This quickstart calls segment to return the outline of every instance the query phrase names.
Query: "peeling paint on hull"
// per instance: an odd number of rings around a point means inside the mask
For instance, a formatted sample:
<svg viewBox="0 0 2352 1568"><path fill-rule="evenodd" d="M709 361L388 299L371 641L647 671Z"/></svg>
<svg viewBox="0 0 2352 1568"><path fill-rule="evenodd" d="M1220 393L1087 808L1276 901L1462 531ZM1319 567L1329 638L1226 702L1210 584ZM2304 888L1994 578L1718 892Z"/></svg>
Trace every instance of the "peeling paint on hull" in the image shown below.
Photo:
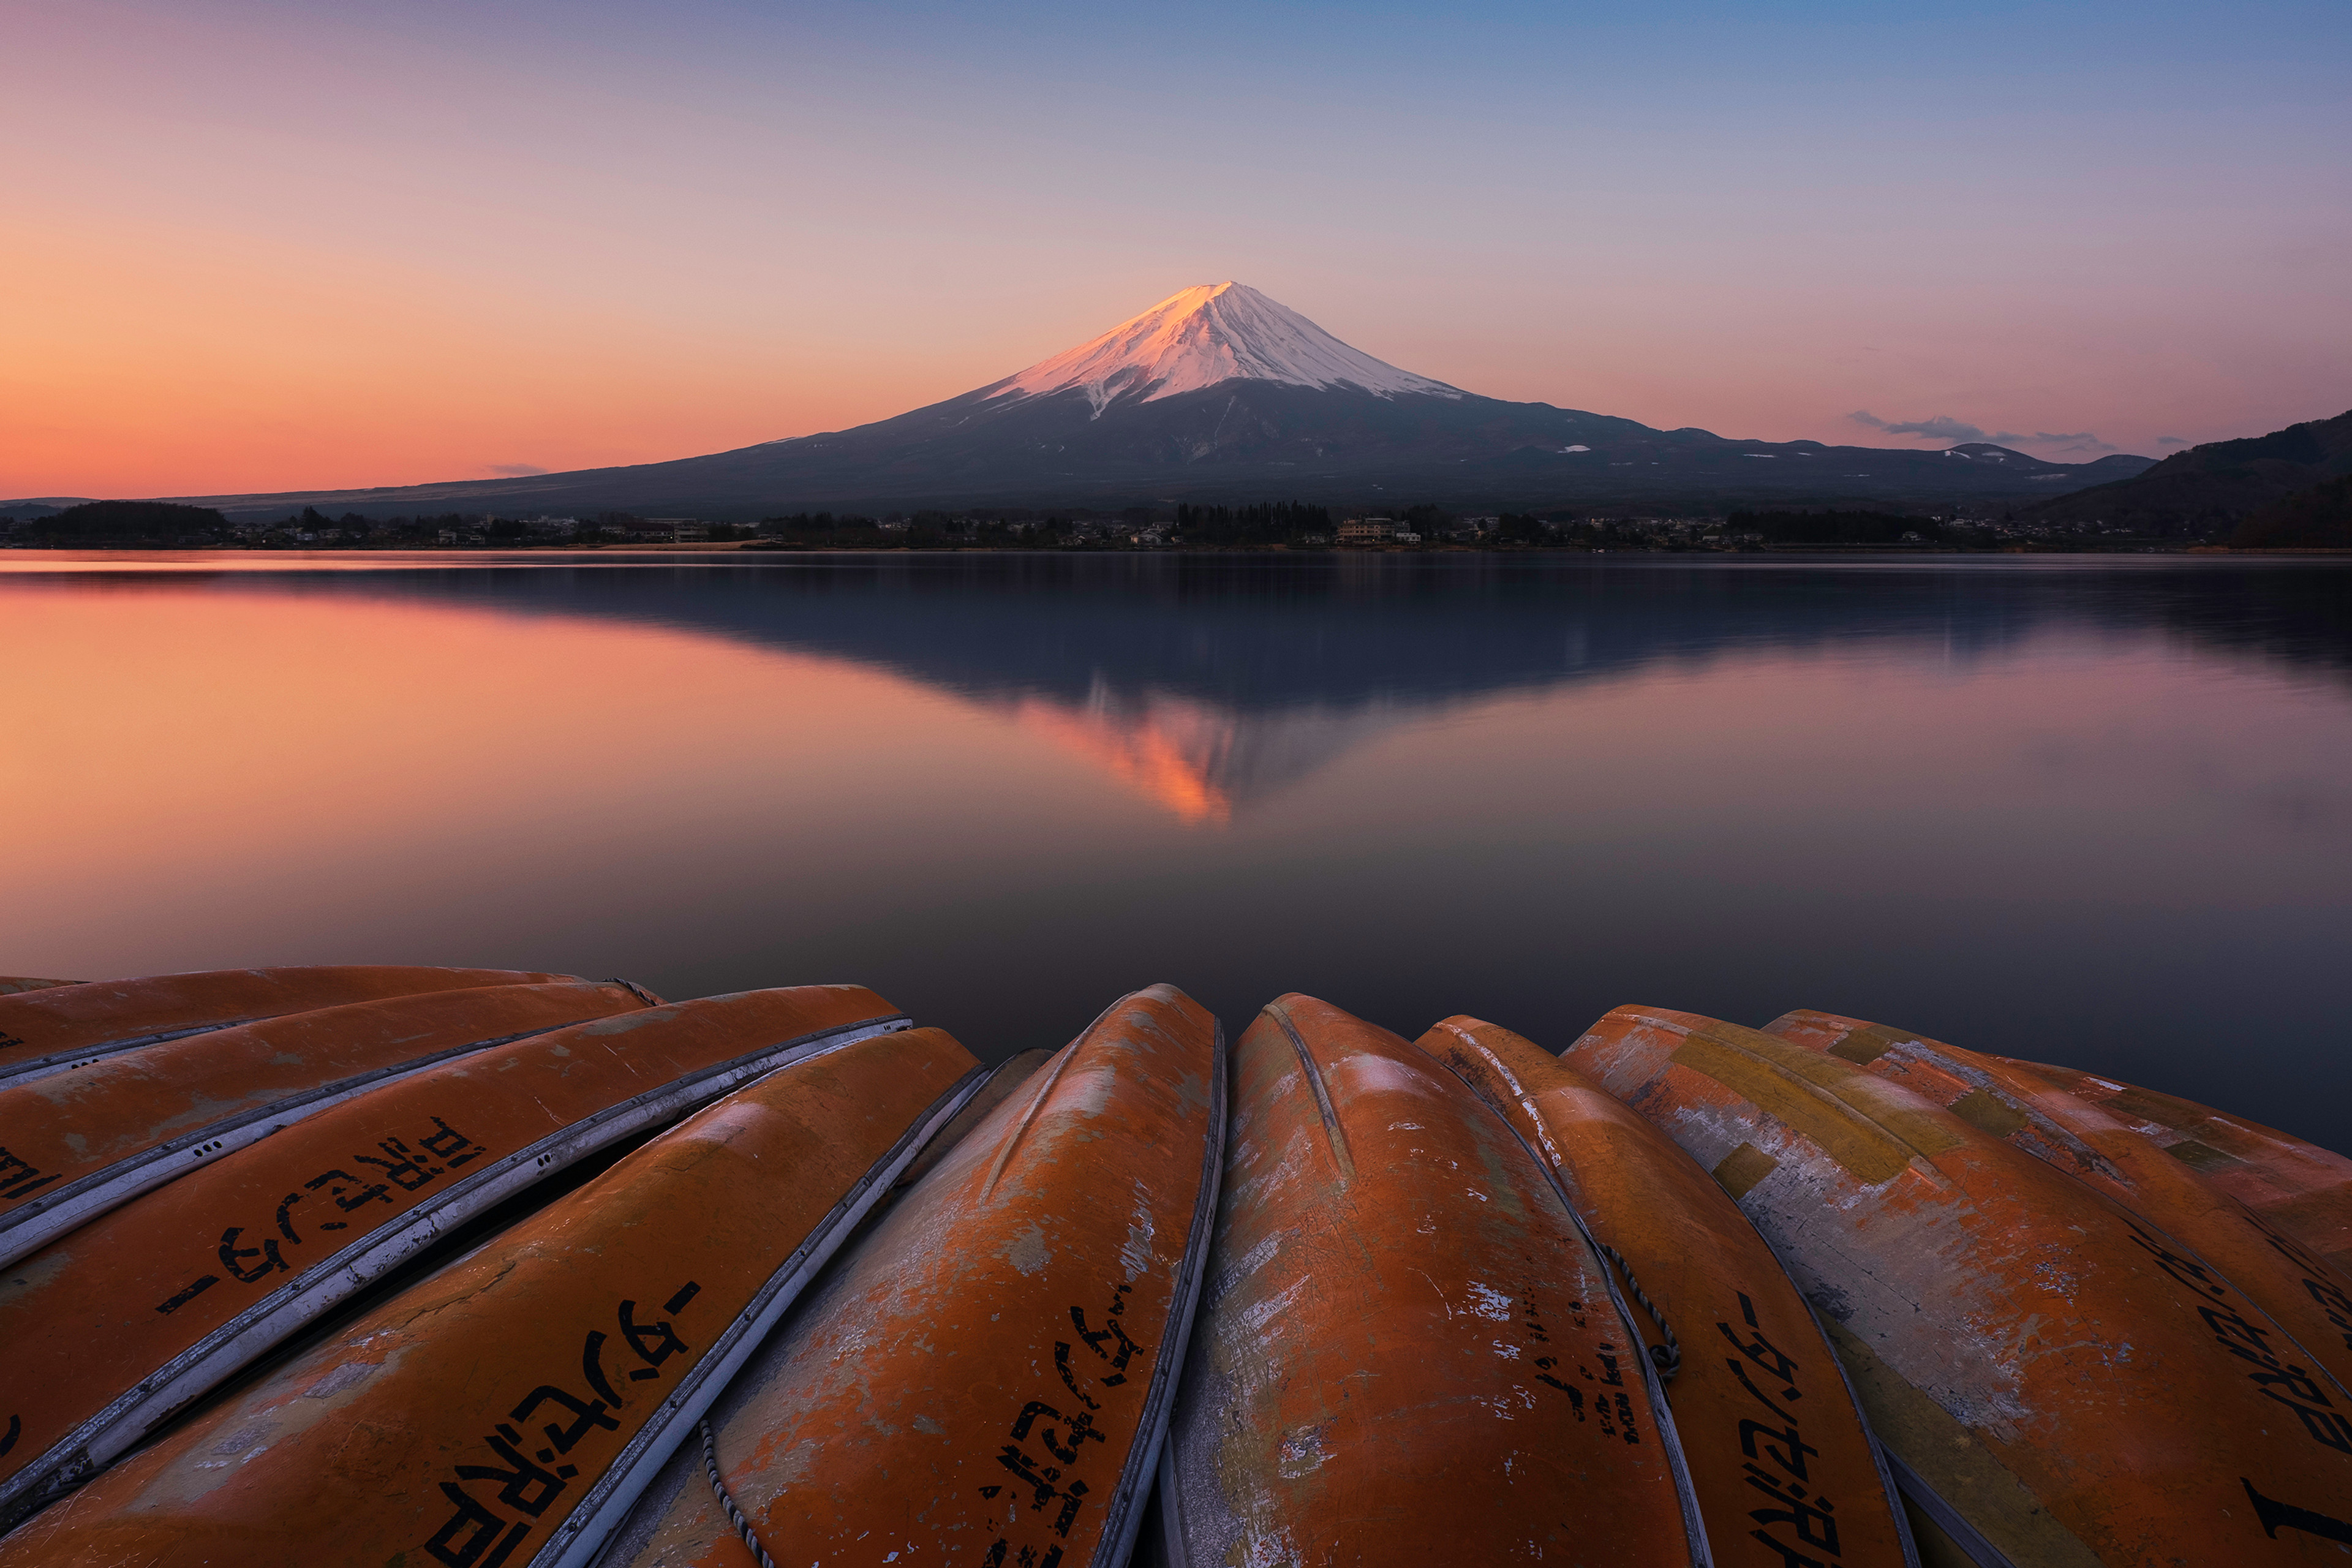
<svg viewBox="0 0 2352 1568"><path fill-rule="evenodd" d="M1800 1010L1775 1021L1765 1031L1843 1058L1945 1107L1971 1125L2091 1185L2145 1216L2236 1284L2293 1338L2296 1355L2326 1374L2336 1405L2352 1410L2352 1279L2147 1136L2096 1104L2056 1089L2019 1065L1842 1016Z"/></svg>
<svg viewBox="0 0 2352 1568"><path fill-rule="evenodd" d="M1125 1563L1171 1398L1207 1242L1223 1124L1223 1047L1215 1020L1173 987L1154 986L1122 1000L984 1121L912 1189L738 1380L713 1416L719 1463L731 1493L775 1562L992 1567L1117 1568ZM698 1453L680 1456L652 1485L603 1562L647 1568L743 1563L746 1552L706 1486Z"/></svg>
<svg viewBox="0 0 2352 1568"><path fill-rule="evenodd" d="M2332 1261L2340 1271L2352 1275L2352 1160L2287 1133L2185 1100L2063 1068L2011 1059L2008 1065L2103 1109L2136 1128L2273 1226Z"/></svg>
<svg viewBox="0 0 2352 1568"><path fill-rule="evenodd" d="M1313 999L1291 994L1263 1013L1235 1049L1234 1117L1211 1281L1163 1474L1161 1560L1192 1568L1321 1563L1529 1563L1687 1565L1708 1560L1657 1387L1595 1255L1536 1160L1458 1079L1401 1039Z"/></svg>
<svg viewBox="0 0 2352 1568"><path fill-rule="evenodd" d="M1682 1367L1667 1390L1717 1568L1785 1568L1794 1556L1827 1564L1891 1568L1916 1561L1875 1447L1812 1314L1764 1241L1721 1188L1673 1142L1579 1071L1517 1034L1472 1017L1444 1019L1416 1043L1463 1078L1558 1173L1570 1199L1599 1240L1617 1248L1680 1338Z"/></svg>
<svg viewBox="0 0 2352 1568"><path fill-rule="evenodd" d="M1565 1052L1565 1059L1652 1120L1726 1184L1819 1310L1886 1449L2020 1568L2342 1561L2328 1534L2281 1523L2295 1516L2341 1521L2352 1491L2352 1419L2310 1373L2274 1353L2284 1336L2234 1285L2125 1206L1860 1066L1738 1026L1655 1008L1616 1009Z"/></svg>

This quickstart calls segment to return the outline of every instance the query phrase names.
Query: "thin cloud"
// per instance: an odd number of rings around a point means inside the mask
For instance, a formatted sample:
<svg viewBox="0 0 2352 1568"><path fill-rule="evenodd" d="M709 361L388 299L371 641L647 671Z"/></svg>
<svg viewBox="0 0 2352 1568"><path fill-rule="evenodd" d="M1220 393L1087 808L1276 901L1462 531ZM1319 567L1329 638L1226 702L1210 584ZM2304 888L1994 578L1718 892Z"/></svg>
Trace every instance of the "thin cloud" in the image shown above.
<svg viewBox="0 0 2352 1568"><path fill-rule="evenodd" d="M487 470L490 475L498 477L528 477L544 474L551 471L542 467L526 463L487 465Z"/></svg>
<svg viewBox="0 0 2352 1568"><path fill-rule="evenodd" d="M1948 416L1939 415L1924 420L1894 422L1885 421L1865 411L1857 411L1847 416L1849 420L1891 435L1911 435L1918 437L1965 442L1988 440L1988 437L1981 428Z"/></svg>
<svg viewBox="0 0 2352 1568"><path fill-rule="evenodd" d="M2089 432L2065 433L2041 432L2031 437L2034 442L2065 451L2109 453L2120 450L2115 444L2107 442Z"/></svg>
<svg viewBox="0 0 2352 1568"><path fill-rule="evenodd" d="M1987 442L1997 445L2027 444L2054 448L2062 452L2110 453L2121 449L2090 432L2058 433L2040 432L2031 435L2008 431L1988 434L1982 428L1945 414L1912 421L1885 421L1863 409L1845 416L1850 421L1889 435L1909 435L1919 438L1958 442Z"/></svg>
<svg viewBox="0 0 2352 1568"><path fill-rule="evenodd" d="M2157 442L2158 446L2187 446L2192 444L2186 439L2179 437L2167 436L2158 437Z"/></svg>

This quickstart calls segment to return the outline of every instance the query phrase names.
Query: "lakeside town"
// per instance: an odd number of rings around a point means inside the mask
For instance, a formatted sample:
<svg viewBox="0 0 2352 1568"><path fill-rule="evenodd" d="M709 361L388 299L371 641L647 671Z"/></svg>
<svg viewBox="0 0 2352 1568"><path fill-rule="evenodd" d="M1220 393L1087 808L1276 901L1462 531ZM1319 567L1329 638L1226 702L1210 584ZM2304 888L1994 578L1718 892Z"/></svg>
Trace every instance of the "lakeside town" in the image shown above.
<svg viewBox="0 0 2352 1568"><path fill-rule="evenodd" d="M184 548L266 550L579 550L723 548L751 550L1370 550L1374 551L1558 550L1733 552L1832 549L1906 552L2084 550L2157 552L2211 547L2221 541L2204 533L2158 535L2102 521L2024 520L2007 512L1783 510L1735 510L1720 515L1460 514L1419 505L1396 515L1348 515L1314 506L1129 508L1104 512L920 511L878 516L803 512L746 523L685 516L451 514L374 519L352 511L334 518L310 509L276 520L230 520L216 510L163 502L100 501L61 509L43 517L0 517L0 548Z"/></svg>

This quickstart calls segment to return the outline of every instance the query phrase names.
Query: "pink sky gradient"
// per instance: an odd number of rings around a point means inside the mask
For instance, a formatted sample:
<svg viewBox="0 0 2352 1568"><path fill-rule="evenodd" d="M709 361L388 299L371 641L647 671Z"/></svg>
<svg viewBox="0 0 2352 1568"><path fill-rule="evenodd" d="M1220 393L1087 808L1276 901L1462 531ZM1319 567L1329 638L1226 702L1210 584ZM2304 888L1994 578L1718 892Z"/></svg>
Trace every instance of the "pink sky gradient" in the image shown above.
<svg viewBox="0 0 2352 1568"><path fill-rule="evenodd" d="M463 8L29 0L12 31L39 69L11 85L0 179L8 221L0 315L0 496L169 494L416 482L676 458L879 418L973 388L1085 340L1185 285L1237 277L1379 358L1473 391L1748 437L1899 444L1846 417L1953 418L1992 431L2085 433L2125 451L2254 433L2352 406L2352 142L2343 93L2352 23L2330 6L1982 8L1929 24L1824 5L1774 15L1687 4L1632 20L1574 9L1201 5L1173 30L1118 13L1027 4L971 13L898 3L833 13L695 0L652 14L606 5Z"/></svg>

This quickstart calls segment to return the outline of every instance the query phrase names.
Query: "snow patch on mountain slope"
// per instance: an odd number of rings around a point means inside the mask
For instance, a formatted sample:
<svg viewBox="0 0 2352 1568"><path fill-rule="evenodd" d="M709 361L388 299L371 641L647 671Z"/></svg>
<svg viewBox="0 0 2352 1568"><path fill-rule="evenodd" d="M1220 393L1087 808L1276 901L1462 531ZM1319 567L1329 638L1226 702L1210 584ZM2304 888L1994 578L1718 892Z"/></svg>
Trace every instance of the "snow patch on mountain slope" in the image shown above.
<svg viewBox="0 0 2352 1568"><path fill-rule="evenodd" d="M1111 402L1140 394L1142 403L1189 393L1238 377L1318 388L1349 385L1385 396L1412 393L1457 398L1466 395L1453 386L1391 366L1340 342L1301 315L1246 286L1230 281L1186 289L1089 342L1046 359L981 392L984 401L1040 396L1080 387L1097 416Z"/></svg>

